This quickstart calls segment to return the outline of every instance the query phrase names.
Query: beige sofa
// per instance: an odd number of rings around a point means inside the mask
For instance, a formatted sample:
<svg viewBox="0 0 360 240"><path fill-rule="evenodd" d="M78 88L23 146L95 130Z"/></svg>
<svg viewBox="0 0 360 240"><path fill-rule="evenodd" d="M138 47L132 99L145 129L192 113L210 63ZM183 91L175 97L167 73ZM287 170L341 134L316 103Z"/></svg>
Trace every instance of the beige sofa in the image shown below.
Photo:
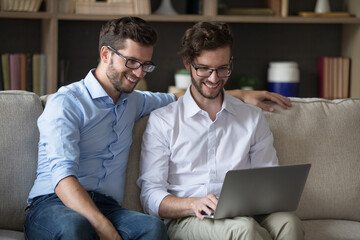
<svg viewBox="0 0 360 240"><path fill-rule="evenodd" d="M293 99L293 108L284 111L275 105L276 113L264 113L274 135L275 147L281 164L313 163L300 204L296 212L303 221L306 233L305 239L313 240L360 239L360 99L335 100L331 101L319 99ZM0 91L0 235L0 239L23 239L22 229L27 196L35 177L37 157L37 144L39 135L36 124L36 120L42 111L42 104L40 98L33 93L18 91ZM135 183L138 173L138 164L141 136L146 124L147 118L142 118L135 124L133 135L133 142L128 164L126 192L124 202L124 206L133 210L142 211L139 199L139 190Z"/></svg>

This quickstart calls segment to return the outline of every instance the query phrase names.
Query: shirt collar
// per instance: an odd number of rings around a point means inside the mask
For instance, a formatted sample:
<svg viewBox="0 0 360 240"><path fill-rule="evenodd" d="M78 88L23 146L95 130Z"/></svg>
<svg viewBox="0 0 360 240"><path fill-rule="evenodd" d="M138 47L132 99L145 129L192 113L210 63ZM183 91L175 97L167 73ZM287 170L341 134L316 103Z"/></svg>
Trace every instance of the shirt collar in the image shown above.
<svg viewBox="0 0 360 240"><path fill-rule="evenodd" d="M189 86L186 92L183 97L184 109L184 113L186 118L189 118L193 116L202 111L203 111L197 104L193 98L191 94L190 87L192 86ZM223 88L224 101L223 99L222 107L220 111L221 113L224 109L225 110L233 114L236 114L236 112L234 108L231 103L232 98L230 95L226 94L225 90Z"/></svg>
<svg viewBox="0 0 360 240"><path fill-rule="evenodd" d="M190 89L191 85L190 85L187 90L183 97L184 109L184 114L186 118L189 118L197 114L197 113L202 111L197 104L193 98L191 94Z"/></svg>
<svg viewBox="0 0 360 240"><path fill-rule="evenodd" d="M234 105L235 104L230 104L235 100L239 100L235 98L230 95L225 93L225 89L224 91L224 99L223 103L222 110L224 109L230 113L234 115L236 115L239 110L237 107L235 110Z"/></svg>
<svg viewBox="0 0 360 240"><path fill-rule="evenodd" d="M96 69L91 69L84 79L85 85L89 92L92 98L92 99L103 98L108 98L112 101L108 94L106 92L96 78L95 79L94 73ZM129 94L125 93L121 93L121 94L117 102L118 103L123 101L128 98Z"/></svg>

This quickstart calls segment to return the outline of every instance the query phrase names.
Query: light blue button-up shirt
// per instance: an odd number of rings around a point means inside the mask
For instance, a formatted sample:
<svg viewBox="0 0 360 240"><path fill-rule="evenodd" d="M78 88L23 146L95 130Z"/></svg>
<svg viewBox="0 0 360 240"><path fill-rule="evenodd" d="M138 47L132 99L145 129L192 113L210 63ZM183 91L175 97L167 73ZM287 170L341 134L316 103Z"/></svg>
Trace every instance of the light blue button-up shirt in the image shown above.
<svg viewBox="0 0 360 240"><path fill-rule="evenodd" d="M132 131L135 121L155 109L166 105L176 99L173 94L134 91L130 94L121 93L116 105L95 78L92 70L88 74L85 79L61 88L48 100L43 113L38 120L38 126L40 134L38 164L36 180L29 194L28 204L37 196L53 193L59 181L68 176L75 176L87 191L95 191L113 197L121 205L123 201L126 170L130 146L132 142Z"/></svg>

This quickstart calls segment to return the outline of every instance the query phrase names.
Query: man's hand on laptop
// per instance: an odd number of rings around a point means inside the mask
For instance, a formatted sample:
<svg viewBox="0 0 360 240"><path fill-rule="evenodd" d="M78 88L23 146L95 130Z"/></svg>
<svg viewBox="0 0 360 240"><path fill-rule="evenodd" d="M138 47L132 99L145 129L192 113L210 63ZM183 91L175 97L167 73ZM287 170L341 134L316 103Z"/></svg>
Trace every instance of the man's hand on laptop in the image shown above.
<svg viewBox="0 0 360 240"><path fill-rule="evenodd" d="M190 205L194 212L197 217L201 220L205 219L204 218L204 214L211 216L215 210L218 202L218 200L214 194L210 194L202 198L194 198Z"/></svg>

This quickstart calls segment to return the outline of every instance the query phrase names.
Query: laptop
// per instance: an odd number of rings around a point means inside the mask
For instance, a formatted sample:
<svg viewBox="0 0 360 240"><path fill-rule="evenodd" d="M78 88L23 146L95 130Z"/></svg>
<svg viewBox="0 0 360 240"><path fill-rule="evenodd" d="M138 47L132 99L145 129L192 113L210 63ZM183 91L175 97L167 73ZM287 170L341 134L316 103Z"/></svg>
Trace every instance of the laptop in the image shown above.
<svg viewBox="0 0 360 240"><path fill-rule="evenodd" d="M213 215L203 215L206 217L216 219L228 218L240 216L250 216L268 214L283 211L296 211L307 179L311 164L300 164L298 165L289 165L270 167L248 169L236 170L231 170L227 172L221 191L216 210Z"/></svg>

